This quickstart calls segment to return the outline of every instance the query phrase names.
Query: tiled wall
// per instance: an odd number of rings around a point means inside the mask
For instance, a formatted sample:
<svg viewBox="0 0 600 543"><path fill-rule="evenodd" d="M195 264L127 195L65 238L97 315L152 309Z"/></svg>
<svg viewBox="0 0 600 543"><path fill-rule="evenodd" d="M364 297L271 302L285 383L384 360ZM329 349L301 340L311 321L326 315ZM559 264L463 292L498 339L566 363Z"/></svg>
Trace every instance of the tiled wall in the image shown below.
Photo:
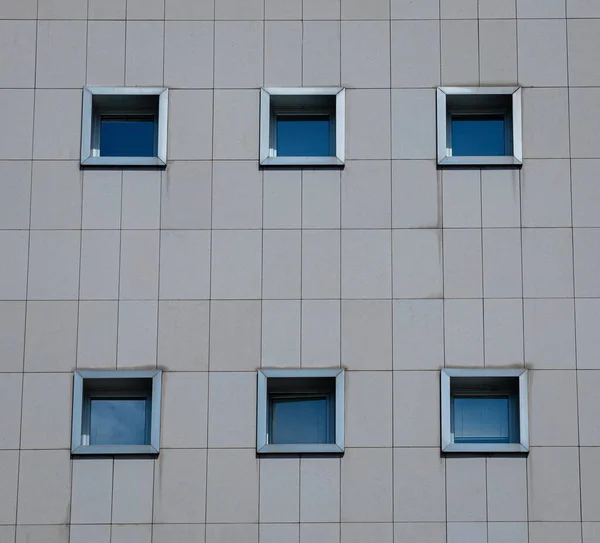
<svg viewBox="0 0 600 543"><path fill-rule="evenodd" d="M594 0L320 0L145 0L0 0L0 425L0 543L600 543L600 179L600 2ZM149 368L164 368L162 448L158 459L70 459L72 371L77 368ZM347 367L346 452L343 458L257 458L255 452L256 368L263 367ZM531 451L528 457L441 457L439 447L439 369L444 366L529 367ZM85 85L170 87L169 165L165 171L79 170L81 87ZM344 170L258 170L258 89L262 86L343 86L347 88L347 161ZM524 169L435 170L435 86L523 85Z"/></svg>

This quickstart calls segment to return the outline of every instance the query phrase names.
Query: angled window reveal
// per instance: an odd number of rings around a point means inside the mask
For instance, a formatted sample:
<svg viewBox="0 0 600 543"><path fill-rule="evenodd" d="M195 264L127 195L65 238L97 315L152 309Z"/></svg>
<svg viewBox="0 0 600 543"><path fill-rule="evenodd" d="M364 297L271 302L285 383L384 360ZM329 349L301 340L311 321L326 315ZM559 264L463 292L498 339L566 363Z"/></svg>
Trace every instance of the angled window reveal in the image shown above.
<svg viewBox="0 0 600 543"><path fill-rule="evenodd" d="M345 159L344 147L345 143L344 131L345 117L345 90L340 88L269 88L261 90L260 139L260 165L265 166L342 166Z"/></svg>
<svg viewBox="0 0 600 543"><path fill-rule="evenodd" d="M165 166L167 159L167 126L168 90L164 88L144 88L86 87L83 92L82 135L81 150L81 164L85 166Z"/></svg>
<svg viewBox="0 0 600 543"><path fill-rule="evenodd" d="M257 452L262 453L341 453L344 449L344 370L268 370L258 371Z"/></svg>
<svg viewBox="0 0 600 543"><path fill-rule="evenodd" d="M132 454L155 454L159 453L160 429L161 371L76 371L74 378L73 416L72 427L72 454L83 455L109 454L113 455Z"/></svg>
<svg viewBox="0 0 600 543"><path fill-rule="evenodd" d="M446 369L441 371L442 430L442 451L447 452L527 452L529 447L528 442L528 415L527 370L488 370Z"/></svg>
<svg viewBox="0 0 600 543"><path fill-rule="evenodd" d="M478 87L472 88L444 87L437 90L437 130L438 164L442 166L520 166L522 162L521 105L521 88L492 88Z"/></svg>

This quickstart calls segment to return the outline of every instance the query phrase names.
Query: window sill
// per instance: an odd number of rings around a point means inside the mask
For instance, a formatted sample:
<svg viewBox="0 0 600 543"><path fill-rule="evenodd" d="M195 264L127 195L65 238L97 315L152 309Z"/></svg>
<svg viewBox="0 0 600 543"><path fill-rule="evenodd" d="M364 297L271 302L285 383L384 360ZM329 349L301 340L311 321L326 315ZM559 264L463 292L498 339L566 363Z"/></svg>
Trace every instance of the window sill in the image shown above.
<svg viewBox="0 0 600 543"><path fill-rule="evenodd" d="M319 157L306 157L300 156L298 157L269 157L261 160L260 165L263 166L328 166L339 167L344 165L344 162L337 157L333 156Z"/></svg>
<svg viewBox="0 0 600 543"><path fill-rule="evenodd" d="M486 443L451 443L442 447L442 452L447 453L527 453L530 449L521 443L504 443L500 444Z"/></svg>
<svg viewBox="0 0 600 543"><path fill-rule="evenodd" d="M481 166L490 166L513 167L518 168L522 167L522 161L513 156L446 156L438 159L438 166L472 166L476 167Z"/></svg>
<svg viewBox="0 0 600 543"><path fill-rule="evenodd" d="M87 167L98 167L121 166L148 167L166 167L166 159L164 160L158 157L93 157L89 156L81 161L81 165Z"/></svg>
<svg viewBox="0 0 600 543"><path fill-rule="evenodd" d="M160 452L156 448L151 445L91 445L85 446L83 445L71 450L72 455L156 455Z"/></svg>
<svg viewBox="0 0 600 543"><path fill-rule="evenodd" d="M263 454L298 454L302 453L311 454L342 454L345 450L336 444L266 444L258 449L256 453Z"/></svg>

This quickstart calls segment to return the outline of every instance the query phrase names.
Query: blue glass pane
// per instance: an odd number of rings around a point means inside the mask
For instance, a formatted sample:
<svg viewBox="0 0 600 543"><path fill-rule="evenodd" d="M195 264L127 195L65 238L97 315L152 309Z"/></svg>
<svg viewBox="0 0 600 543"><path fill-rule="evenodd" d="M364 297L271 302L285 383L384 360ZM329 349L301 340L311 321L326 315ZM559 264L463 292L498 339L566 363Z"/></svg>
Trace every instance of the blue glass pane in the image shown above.
<svg viewBox="0 0 600 543"><path fill-rule="evenodd" d="M320 444L329 442L328 421L328 401L326 397L312 398L280 398L272 400L271 425L271 431L270 442L278 444L290 444L309 443Z"/></svg>
<svg viewBox="0 0 600 543"><path fill-rule="evenodd" d="M453 117L451 122L452 138L452 156L504 156L510 153L506 148L505 122L503 117L472 116L470 117Z"/></svg>
<svg viewBox="0 0 600 543"><path fill-rule="evenodd" d="M509 398L505 396L489 397L453 397L453 404L454 441L458 443L463 442L498 442L505 443L509 442Z"/></svg>
<svg viewBox="0 0 600 543"><path fill-rule="evenodd" d="M90 403L90 445L134 445L147 444L146 399L92 399Z"/></svg>
<svg viewBox="0 0 600 543"><path fill-rule="evenodd" d="M101 123L100 146L100 156L113 157L150 157L155 156L155 128L153 119L118 119L102 118Z"/></svg>
<svg viewBox="0 0 600 543"><path fill-rule="evenodd" d="M277 116L277 140L276 144L277 152L277 156L331 156L333 153L331 149L331 125L328 117L322 116Z"/></svg>

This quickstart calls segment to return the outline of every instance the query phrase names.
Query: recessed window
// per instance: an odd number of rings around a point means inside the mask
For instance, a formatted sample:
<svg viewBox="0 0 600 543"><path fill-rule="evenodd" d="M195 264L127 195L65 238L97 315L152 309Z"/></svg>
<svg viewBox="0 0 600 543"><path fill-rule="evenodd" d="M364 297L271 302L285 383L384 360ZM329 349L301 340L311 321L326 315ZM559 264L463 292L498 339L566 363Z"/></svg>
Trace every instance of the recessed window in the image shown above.
<svg viewBox="0 0 600 543"><path fill-rule="evenodd" d="M454 156L504 156L512 153L512 142L510 132L506 130L511 121L503 115L485 115L451 115L451 127L452 151Z"/></svg>
<svg viewBox="0 0 600 543"><path fill-rule="evenodd" d="M475 391L471 392L467 391L461 393L455 393L452 398L452 431L455 443L511 443L511 434L518 438L518 426L514 428L514 423L518 418L518 413L511 413L513 407L518 407L518 399L514 403L510 394L482 395Z"/></svg>
<svg viewBox="0 0 600 543"><path fill-rule="evenodd" d="M257 451L261 453L339 453L344 451L344 419L343 414L344 374L343 370L261 370L258 374L258 402Z"/></svg>
<svg viewBox="0 0 600 543"><path fill-rule="evenodd" d="M159 449L161 371L81 371L75 374L74 383L72 454L157 454Z"/></svg>
<svg viewBox="0 0 600 543"><path fill-rule="evenodd" d="M100 120L100 156L111 157L125 157L129 156L146 157L156 156L156 134L157 124L155 116L143 116L101 115Z"/></svg>
<svg viewBox="0 0 600 543"><path fill-rule="evenodd" d="M521 125L521 98L520 89L510 88L451 88L446 87L438 89L437 102L438 130L438 165L457 166L520 166L522 162Z"/></svg>
<svg viewBox="0 0 600 543"><path fill-rule="evenodd" d="M133 395L131 391L112 397L105 397L100 390L97 395L92 392L86 399L86 406L89 411L89 445L148 445L150 438L150 419L149 415L151 406L150 391L141 391L141 396Z"/></svg>
<svg viewBox="0 0 600 543"><path fill-rule="evenodd" d="M338 166L344 164L344 127L345 91L339 88L273 88L261 90L260 164L264 166L298 166L307 165Z"/></svg>
<svg viewBox="0 0 600 543"><path fill-rule="evenodd" d="M330 115L325 114L321 115L311 114L306 115L296 114L278 114L276 118L275 136L276 142L275 147L279 156L295 157L300 156L314 157L321 156L335 156L335 124Z"/></svg>
<svg viewBox="0 0 600 543"><path fill-rule="evenodd" d="M441 379L442 414L442 449L446 452L524 452L528 451L527 394L527 370L473 370L449 369L442 370Z"/></svg>
<svg viewBox="0 0 600 543"><path fill-rule="evenodd" d="M81 160L82 165L89 166L166 166L166 147L168 90L160 88L99 88L90 87L84 88Z"/></svg>

